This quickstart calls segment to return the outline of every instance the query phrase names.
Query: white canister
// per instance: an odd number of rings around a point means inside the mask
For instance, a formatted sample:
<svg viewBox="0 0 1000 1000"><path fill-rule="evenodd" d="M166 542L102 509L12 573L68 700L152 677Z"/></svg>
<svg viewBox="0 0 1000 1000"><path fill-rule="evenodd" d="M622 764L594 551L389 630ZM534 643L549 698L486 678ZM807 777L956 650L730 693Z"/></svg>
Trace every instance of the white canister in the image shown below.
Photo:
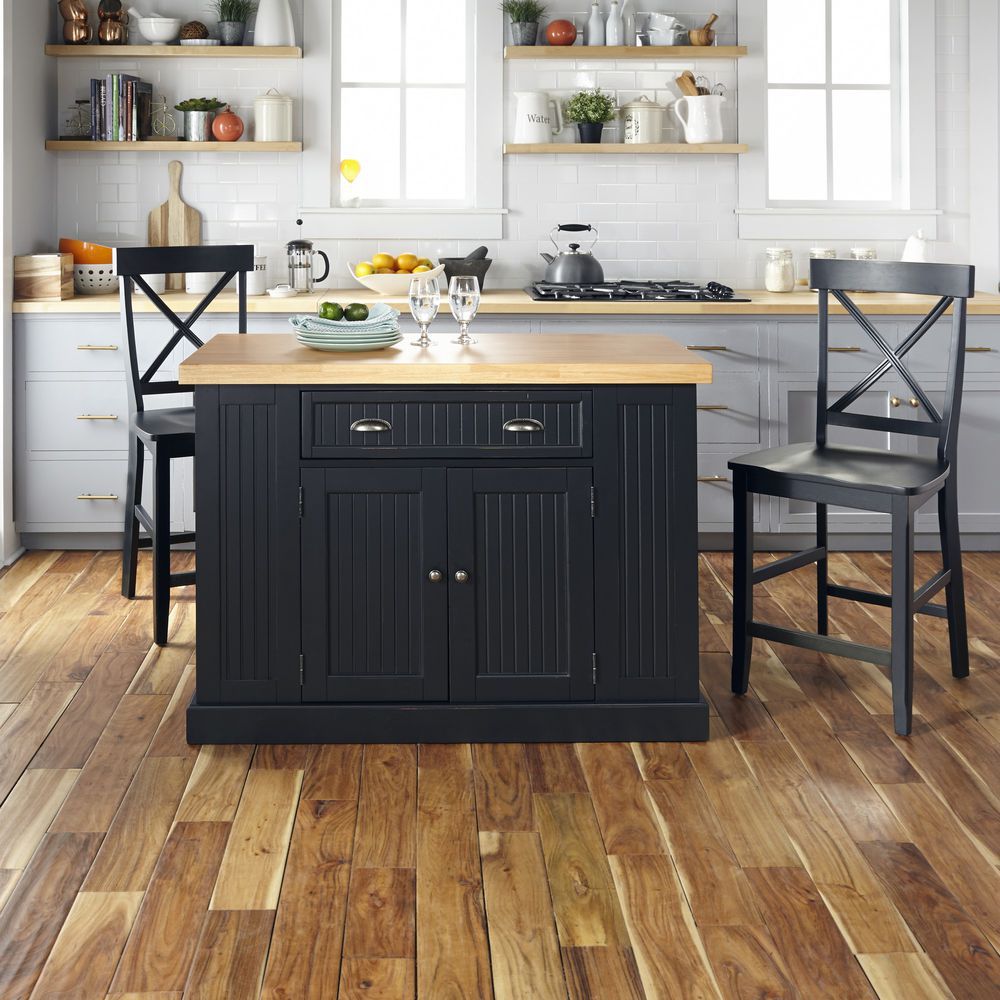
<svg viewBox="0 0 1000 1000"><path fill-rule="evenodd" d="M267 279L268 259L266 255L254 255L254 269L247 273L246 285L248 296L261 296L267 294Z"/></svg>
<svg viewBox="0 0 1000 1000"><path fill-rule="evenodd" d="M208 294L223 275L223 272L188 272L185 276L185 290L187 294L193 294L201 295Z"/></svg>
<svg viewBox="0 0 1000 1000"><path fill-rule="evenodd" d="M281 94L273 88L254 99L255 142L287 142L292 140L293 125L292 118L293 98Z"/></svg>
<svg viewBox="0 0 1000 1000"><path fill-rule="evenodd" d="M629 144L657 143L661 141L665 108L644 95L623 106L622 112L624 131L624 143Z"/></svg>

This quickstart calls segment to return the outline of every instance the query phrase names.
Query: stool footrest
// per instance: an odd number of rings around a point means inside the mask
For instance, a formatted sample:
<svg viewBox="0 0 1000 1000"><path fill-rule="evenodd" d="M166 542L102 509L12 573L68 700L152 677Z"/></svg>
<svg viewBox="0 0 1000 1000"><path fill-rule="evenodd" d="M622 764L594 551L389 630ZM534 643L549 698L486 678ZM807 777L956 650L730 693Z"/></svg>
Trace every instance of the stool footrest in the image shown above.
<svg viewBox="0 0 1000 1000"><path fill-rule="evenodd" d="M890 650L794 629L783 628L754 620L749 624L748 635L768 641L782 643L819 652L860 660L886 666L890 665Z"/></svg>
<svg viewBox="0 0 1000 1000"><path fill-rule="evenodd" d="M949 568L938 573L918 589L913 597L914 611L935 614L935 609L946 611L946 609L935 606L927 607L932 598L950 583L952 574Z"/></svg>
<svg viewBox="0 0 1000 1000"><path fill-rule="evenodd" d="M764 582L777 576L816 562L827 556L827 550L825 546L819 546L783 557L754 570L752 576L752 582L756 584Z"/></svg>
<svg viewBox="0 0 1000 1000"><path fill-rule="evenodd" d="M892 607L892 600L891 595L855 588L831 584L826 589L829 596L885 607Z"/></svg>
<svg viewBox="0 0 1000 1000"><path fill-rule="evenodd" d="M192 531L171 532L170 539L170 545L196 541L196 533ZM152 547L152 538L148 535L140 535L138 544L140 548L148 548Z"/></svg>
<svg viewBox="0 0 1000 1000"><path fill-rule="evenodd" d="M170 588L182 586L193 585L196 583L196 571L187 571L183 572L170 574L169 581Z"/></svg>

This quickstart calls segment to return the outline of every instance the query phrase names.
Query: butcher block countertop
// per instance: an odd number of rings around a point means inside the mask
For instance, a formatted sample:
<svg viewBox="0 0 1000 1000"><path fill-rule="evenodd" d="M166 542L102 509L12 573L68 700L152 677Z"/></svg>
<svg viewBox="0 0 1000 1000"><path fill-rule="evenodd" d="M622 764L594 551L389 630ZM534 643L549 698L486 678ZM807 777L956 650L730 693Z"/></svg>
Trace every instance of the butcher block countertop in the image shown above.
<svg viewBox="0 0 1000 1000"><path fill-rule="evenodd" d="M817 311L817 294L807 291L779 294L756 290L741 291L736 294L752 299L750 303L697 302L537 302L521 289L488 289L483 294L479 314L613 316L764 316L815 315ZM352 288L322 289L310 295L299 295L291 298L249 297L248 313L284 316L299 313L315 313L319 302L329 300L342 302L386 302L406 314L409 306L405 297L379 296L358 286ZM14 301L14 313L67 314L119 314L118 294L81 296L58 302ZM863 293L855 297L863 311L872 315L924 315L937 300L923 296ZM1000 295L981 293L969 302L969 315L1000 315ZM176 292L165 294L164 299L176 312L190 311L200 302L200 296ZM209 313L237 313L235 293L223 293L208 308ZM152 313L157 311L144 296L138 295L133 300L136 313ZM844 314L840 304L831 303L830 314Z"/></svg>
<svg viewBox="0 0 1000 1000"><path fill-rule="evenodd" d="M440 338L431 348L417 348L404 341L394 347L365 353L328 353L300 346L291 333L247 335L219 334L179 365L179 382L190 385L358 385L589 384L698 384L712 381L712 366L669 338L657 335L605 334L494 334L479 336L477 344L463 348Z"/></svg>

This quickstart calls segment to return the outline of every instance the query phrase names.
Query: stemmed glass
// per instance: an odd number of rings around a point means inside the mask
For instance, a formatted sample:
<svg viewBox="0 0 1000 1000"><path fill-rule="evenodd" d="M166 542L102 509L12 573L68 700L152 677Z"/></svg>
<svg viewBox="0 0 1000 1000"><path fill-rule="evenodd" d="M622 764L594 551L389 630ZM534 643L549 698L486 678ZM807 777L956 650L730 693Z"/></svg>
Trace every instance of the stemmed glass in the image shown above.
<svg viewBox="0 0 1000 1000"><path fill-rule="evenodd" d="M431 346L434 342L429 339L427 332L429 326L437 316L440 304L440 287L436 276L426 276L422 274L411 277L409 289L409 302L411 313L414 319L420 325L420 338L411 342L414 346L423 347Z"/></svg>
<svg viewBox="0 0 1000 1000"><path fill-rule="evenodd" d="M469 325L477 314L480 302L480 291L478 279L474 276L456 276L452 277L449 286L449 292L451 312L460 325L460 336L452 342L464 346L477 343L475 339L470 337L468 331Z"/></svg>

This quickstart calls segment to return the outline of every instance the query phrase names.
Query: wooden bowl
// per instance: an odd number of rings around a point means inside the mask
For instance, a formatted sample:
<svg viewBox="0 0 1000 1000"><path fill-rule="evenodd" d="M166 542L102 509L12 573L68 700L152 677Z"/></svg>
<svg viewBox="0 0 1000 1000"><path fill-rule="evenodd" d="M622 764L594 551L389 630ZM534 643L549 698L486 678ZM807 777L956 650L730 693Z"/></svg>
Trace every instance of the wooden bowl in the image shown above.
<svg viewBox="0 0 1000 1000"><path fill-rule="evenodd" d="M689 32L689 40L691 45L696 46L710 46L714 44L716 35L715 29L709 28L701 28L699 29L691 29Z"/></svg>

